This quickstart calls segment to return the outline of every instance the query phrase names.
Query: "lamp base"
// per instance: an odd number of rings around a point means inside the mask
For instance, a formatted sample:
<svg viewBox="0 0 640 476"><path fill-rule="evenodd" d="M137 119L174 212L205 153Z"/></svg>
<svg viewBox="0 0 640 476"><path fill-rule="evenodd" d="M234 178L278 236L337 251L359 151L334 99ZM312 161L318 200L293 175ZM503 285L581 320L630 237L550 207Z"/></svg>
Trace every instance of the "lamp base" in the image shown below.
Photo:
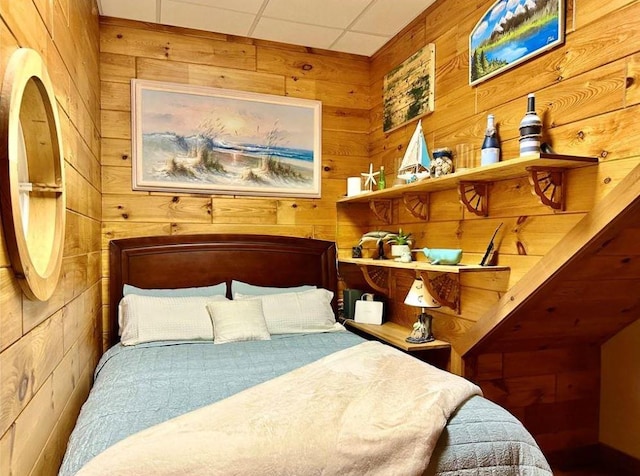
<svg viewBox="0 0 640 476"><path fill-rule="evenodd" d="M405 339L405 341L409 343L420 344L431 342L435 340L435 337L431 336L430 336L423 338L414 338L410 336Z"/></svg>
<svg viewBox="0 0 640 476"><path fill-rule="evenodd" d="M432 331L432 316L423 312L418 316L418 320L414 323L412 333L404 340L407 342L417 344L427 343L435 340Z"/></svg>

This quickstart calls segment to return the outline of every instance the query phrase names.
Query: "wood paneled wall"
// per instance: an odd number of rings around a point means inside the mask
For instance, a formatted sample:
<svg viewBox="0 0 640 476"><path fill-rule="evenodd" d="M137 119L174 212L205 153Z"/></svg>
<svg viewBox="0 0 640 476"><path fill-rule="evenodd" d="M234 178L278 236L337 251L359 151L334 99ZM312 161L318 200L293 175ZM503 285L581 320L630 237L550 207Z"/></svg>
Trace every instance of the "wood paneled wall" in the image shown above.
<svg viewBox="0 0 640 476"><path fill-rule="evenodd" d="M430 148L445 146L478 154L487 112L496 114L505 157L517 156L517 128L528 92L536 92L548 139L559 152L597 156L603 160L599 166L570 173L566 213L551 212L529 193L526 179L494 183L489 218L470 217L460 208L454 191L433 194L429 223L417 222L394 204L395 223L415 232L419 246L462 247L467 257L478 257L495 226L504 221L499 257L512 268L509 285L518 281L604 195L608 193L638 161L638 116L640 100L640 4L630 0L567 0L566 44L471 89L467 83L468 32L493 0L479 1L476 8L461 0L439 0L371 59L122 20L102 19L99 27L93 0L0 0L0 69L17 46L29 46L43 53L55 86L63 128L68 195L66 244L62 280L53 298L45 304L27 301L13 278L4 243L0 255L0 474L55 474L78 409L87 394L98 353L95 328L108 273L105 251L109 239L129 236L227 231L335 238L335 200L345 193L345 178L362 172L370 161L394 171L414 125L384 135L381 128L381 92L383 75L429 41L436 44L436 111L423 120ZM316 99L323 101L323 198L312 200L131 192L130 78L152 79ZM568 421L598 409L575 403L576 394L594 391L598 383L599 360L590 348L567 347L540 354L496 352L476 356L476 377L490 382L488 393L517 413L531 402L546 402ZM463 316L440 312L435 321L436 334L453 341L498 298L497 291L482 281L463 283ZM544 424L534 430L547 450L597 441L597 419L588 420L587 428L576 432L570 425ZM366 209L350 224L354 236L378 223L365 220ZM397 276L398 293L403 294L411 276ZM549 365L527 365L531 362L563 362L562 370L549 370ZM412 315L400 310L402 322L411 323Z"/></svg>
<svg viewBox="0 0 640 476"><path fill-rule="evenodd" d="M370 142L372 162L395 171L415 126L415 122L386 134L382 130L382 83L385 74L427 43L434 43L436 55L435 112L422 119L429 148L450 147L458 157L465 151L479 164L479 151L488 113L495 113L502 145L503 160L518 156L518 124L526 109L526 94L536 92L537 110L544 123L544 138L560 153L600 157L600 165L568 172L566 210L558 213L542 205L530 191L527 179L501 181L492 184L488 218L475 217L462 209L455 190L431 193L430 220L424 223L408 214L400 203L393 203L393 225L385 225L373 219L363 220L366 208L339 206L339 251L346 254L361 232L375 228L402 228L415 234L417 247L463 248L463 262L478 262L496 225L504 224L498 239L498 263L511 267L508 288L520 280L549 250L561 243L564 236L603 197L611 191L640 161L640 133L637 118L640 111L640 2L621 0L603 3L595 0L566 0L566 37L563 45L474 87L468 85L468 33L494 1L439 0L371 59L371 91L372 105ZM600 375L600 346L570 345L560 347L537 352L506 349L473 356L473 372L468 375L481 383L487 395L522 417L530 409L545 408L546 416L530 428L546 452L597 443ZM461 282L462 314L444 309L434 312L435 335L454 344L453 371L466 372L455 350L457 341L504 293L491 278ZM399 272L393 277L397 292L390 297L392 319L409 326L416 317L401 304L414 276Z"/></svg>
<svg viewBox="0 0 640 476"><path fill-rule="evenodd" d="M365 57L334 53L197 31L102 18L100 39L101 79L103 219L102 248L105 253L110 239L144 235L231 232L274 234L334 240L336 216L335 201L346 193L346 177L360 173L369 163L369 60ZM322 100L322 195L320 199L192 195L131 191L131 123L130 82L132 78L147 79L311 99ZM103 256L103 276L108 276L108 260Z"/></svg>
<svg viewBox="0 0 640 476"><path fill-rule="evenodd" d="M0 0L0 75L4 75L4 69L12 52L20 46L37 50L45 61L54 86L62 127L67 193L67 222L61 279L52 298L46 302L30 301L25 297L13 275L2 232L0 234L0 475L56 474L70 433L81 405L88 394L94 368L101 351L99 336L101 318L100 235L101 208L100 175L98 40L99 33L97 9L94 0Z"/></svg>

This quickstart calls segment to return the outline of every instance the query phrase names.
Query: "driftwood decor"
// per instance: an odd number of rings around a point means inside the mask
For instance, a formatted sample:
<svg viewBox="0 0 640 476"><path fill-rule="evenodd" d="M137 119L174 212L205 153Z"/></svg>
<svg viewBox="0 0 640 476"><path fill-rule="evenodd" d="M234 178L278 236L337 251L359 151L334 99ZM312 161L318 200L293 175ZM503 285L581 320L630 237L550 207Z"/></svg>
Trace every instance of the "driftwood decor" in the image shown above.
<svg viewBox="0 0 640 476"><path fill-rule="evenodd" d="M0 99L0 135L2 142L0 149L0 176L2 219L7 246L14 273L27 297L43 301L50 298L57 285L61 267L64 243L66 215L63 154L60 125L53 87L42 58L34 49L20 48L12 55L5 72Z"/></svg>
<svg viewBox="0 0 640 476"><path fill-rule="evenodd" d="M416 119L434 111L435 58L435 44L428 44L419 50L384 76L383 88L383 131L388 132Z"/></svg>

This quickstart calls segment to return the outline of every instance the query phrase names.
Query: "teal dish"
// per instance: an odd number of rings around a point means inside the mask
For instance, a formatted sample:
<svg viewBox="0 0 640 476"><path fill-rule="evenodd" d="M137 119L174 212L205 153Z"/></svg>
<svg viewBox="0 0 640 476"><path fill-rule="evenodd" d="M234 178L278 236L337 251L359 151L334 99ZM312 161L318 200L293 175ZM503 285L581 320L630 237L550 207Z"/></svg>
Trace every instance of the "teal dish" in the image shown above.
<svg viewBox="0 0 640 476"><path fill-rule="evenodd" d="M423 248L422 250L425 255L431 264L438 265L455 265L461 262L462 254L462 249L435 249Z"/></svg>

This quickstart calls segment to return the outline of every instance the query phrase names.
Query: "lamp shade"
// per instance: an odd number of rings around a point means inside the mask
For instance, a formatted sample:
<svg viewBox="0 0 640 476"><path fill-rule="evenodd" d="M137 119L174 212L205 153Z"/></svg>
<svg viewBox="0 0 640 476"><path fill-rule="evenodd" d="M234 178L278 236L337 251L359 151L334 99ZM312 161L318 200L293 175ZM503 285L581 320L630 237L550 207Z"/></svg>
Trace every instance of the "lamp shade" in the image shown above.
<svg viewBox="0 0 640 476"><path fill-rule="evenodd" d="M415 279L405 299L404 304L411 306L425 308L439 308L440 304L435 299L429 292L421 279Z"/></svg>

